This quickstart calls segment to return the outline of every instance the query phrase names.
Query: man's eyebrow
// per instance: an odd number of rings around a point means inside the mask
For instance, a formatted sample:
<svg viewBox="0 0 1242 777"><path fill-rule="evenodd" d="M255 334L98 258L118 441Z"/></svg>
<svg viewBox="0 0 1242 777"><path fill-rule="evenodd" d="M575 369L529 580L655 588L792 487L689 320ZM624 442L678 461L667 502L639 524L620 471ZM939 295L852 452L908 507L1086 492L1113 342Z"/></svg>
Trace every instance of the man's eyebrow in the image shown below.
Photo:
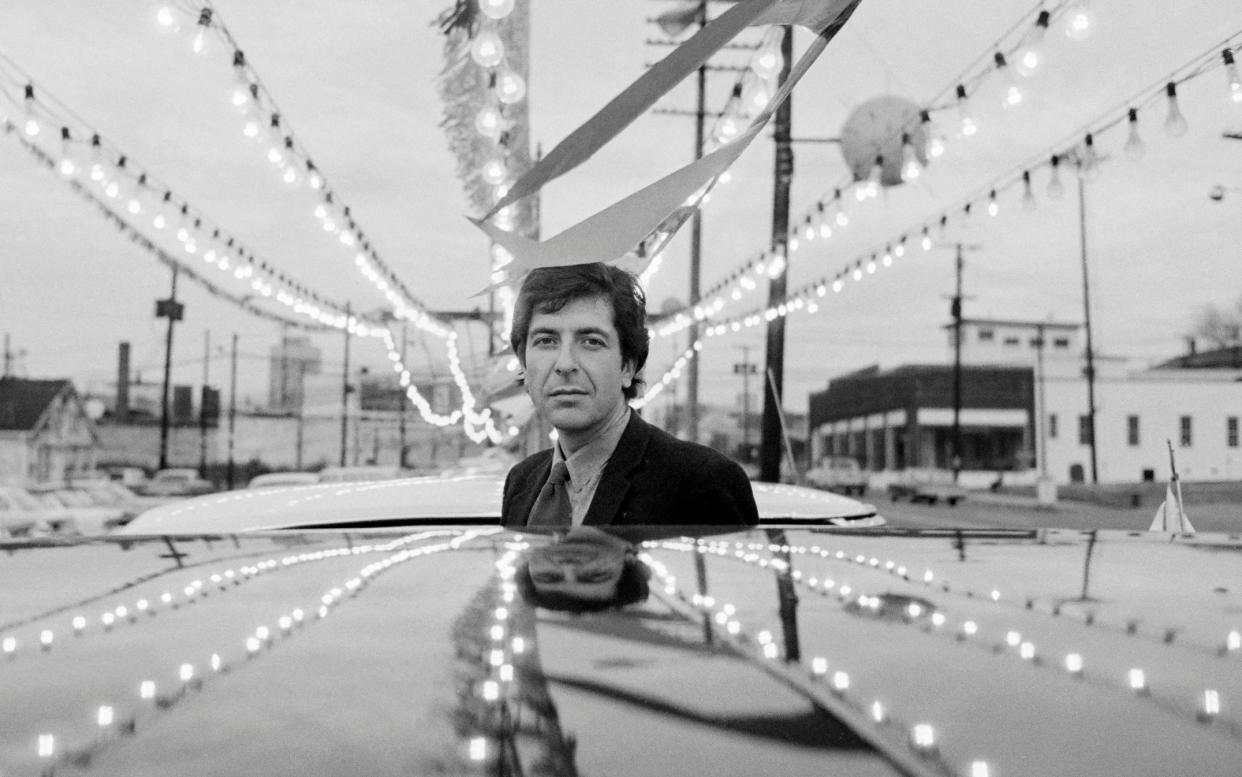
<svg viewBox="0 0 1242 777"><path fill-rule="evenodd" d="M578 328L573 330L573 334L579 336L587 334L596 334L608 338L610 334L608 330L600 327L589 326ZM559 334L561 330L553 327L545 326L535 326L530 329L530 334Z"/></svg>

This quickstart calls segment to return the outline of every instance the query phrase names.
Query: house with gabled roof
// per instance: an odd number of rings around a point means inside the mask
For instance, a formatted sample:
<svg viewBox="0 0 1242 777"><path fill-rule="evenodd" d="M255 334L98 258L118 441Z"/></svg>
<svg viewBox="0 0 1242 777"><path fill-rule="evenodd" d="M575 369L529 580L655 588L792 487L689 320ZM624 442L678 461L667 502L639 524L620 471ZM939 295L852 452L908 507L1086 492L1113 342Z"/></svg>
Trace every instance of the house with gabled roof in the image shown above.
<svg viewBox="0 0 1242 777"><path fill-rule="evenodd" d="M100 444L98 432L73 384L68 379L36 380L5 376L0 378L0 485L23 485L64 481L75 476L84 476L94 470Z"/></svg>

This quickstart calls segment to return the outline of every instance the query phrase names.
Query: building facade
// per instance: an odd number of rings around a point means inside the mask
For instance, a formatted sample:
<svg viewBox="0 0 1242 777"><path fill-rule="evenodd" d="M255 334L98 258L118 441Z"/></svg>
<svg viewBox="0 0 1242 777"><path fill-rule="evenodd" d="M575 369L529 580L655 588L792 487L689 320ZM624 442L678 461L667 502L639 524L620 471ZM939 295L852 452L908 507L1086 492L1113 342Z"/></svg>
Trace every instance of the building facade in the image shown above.
<svg viewBox="0 0 1242 777"><path fill-rule="evenodd" d="M97 431L72 383L67 380L31 380L7 376L0 379L0 484L17 486L62 482L76 476L84 476L94 470L99 446Z"/></svg>
<svg viewBox="0 0 1242 777"><path fill-rule="evenodd" d="M1074 324L976 319L962 322L960 350L961 372L960 430L962 479L968 487L990 484L1000 471L1008 483L1032 482L1042 474L1059 483L1082 482L1119 483L1168 479L1175 462L1179 476L1191 480L1242 480L1242 450L1239 446L1239 425L1242 414L1242 369L1230 358L1182 357L1148 369L1117 358L1094 357L1094 420L1091 416L1080 328ZM949 327L950 364L867 369L830 380L827 390L811 394L808 424L812 467L827 455L851 455L872 473L892 473L908 467L953 468L954 328Z"/></svg>

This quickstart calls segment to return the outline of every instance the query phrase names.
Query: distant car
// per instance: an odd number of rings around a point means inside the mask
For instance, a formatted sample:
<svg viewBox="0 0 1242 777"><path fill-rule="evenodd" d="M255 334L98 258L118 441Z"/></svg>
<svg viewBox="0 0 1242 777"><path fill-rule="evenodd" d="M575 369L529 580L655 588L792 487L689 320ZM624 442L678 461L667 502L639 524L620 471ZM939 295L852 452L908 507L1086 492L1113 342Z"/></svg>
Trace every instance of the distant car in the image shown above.
<svg viewBox="0 0 1242 777"><path fill-rule="evenodd" d="M51 530L55 530L71 521L68 511L62 507L50 506L23 489L15 487L0 486L0 536L26 536Z"/></svg>
<svg viewBox="0 0 1242 777"><path fill-rule="evenodd" d="M394 466L365 465L363 466L333 466L327 467L318 474L318 482L328 483L378 481L404 478L412 475L402 468Z"/></svg>
<svg viewBox="0 0 1242 777"><path fill-rule="evenodd" d="M868 486L868 477L854 458L842 456L830 456L824 458L818 466L807 471L805 477L807 484L820 488L846 494L864 495Z"/></svg>
<svg viewBox="0 0 1242 777"><path fill-rule="evenodd" d="M320 483L320 477L317 473L299 472L273 472L257 476L249 481L248 488L252 489L306 485Z"/></svg>
<svg viewBox="0 0 1242 777"><path fill-rule="evenodd" d="M199 477L197 471L191 468L173 468L158 471L150 481L138 487L138 493L150 496L191 496L209 493L215 491L215 486L210 482Z"/></svg>
<svg viewBox="0 0 1242 777"><path fill-rule="evenodd" d="M57 533L71 533L93 535L105 533L129 522L139 512L105 499L81 487L60 485L45 485L31 488L31 493L54 510L62 508L69 513L70 520L50 526Z"/></svg>
<svg viewBox="0 0 1242 777"><path fill-rule="evenodd" d="M888 487L890 499L895 502L901 499L909 499L912 503L923 502L934 505L942 500L952 507L966 498L966 491L954 482L953 472L949 470L926 468L911 468L900 473L898 478L890 483Z"/></svg>
<svg viewBox="0 0 1242 777"><path fill-rule="evenodd" d="M121 466L106 467L106 472L109 479L119 483L129 488L133 488L141 485L147 482L148 478L145 471L139 467Z"/></svg>

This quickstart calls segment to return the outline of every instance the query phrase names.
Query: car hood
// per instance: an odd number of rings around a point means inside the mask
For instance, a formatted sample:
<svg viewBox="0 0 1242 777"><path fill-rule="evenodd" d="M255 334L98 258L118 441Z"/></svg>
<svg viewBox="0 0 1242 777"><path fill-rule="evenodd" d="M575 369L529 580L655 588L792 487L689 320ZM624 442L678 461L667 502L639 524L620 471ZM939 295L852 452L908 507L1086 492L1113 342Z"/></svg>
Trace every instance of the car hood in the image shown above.
<svg viewBox="0 0 1242 777"><path fill-rule="evenodd" d="M630 536L634 555L650 575L645 598L593 614L536 603L520 581L524 562L567 538L458 526L369 534L331 532L6 541L0 563L0 766L7 774L84 773L108 775L223 774L650 774L703 773L983 775L1142 774L1236 775L1242 754L1242 679L1239 654L1238 536L1056 531L869 533L787 528L685 537Z"/></svg>
<svg viewBox="0 0 1242 777"><path fill-rule="evenodd" d="M170 504L145 512L123 529L126 534L228 533L289 528L333 527L361 528L414 523L500 520L504 477L493 474L452 477L422 477L391 480L279 487L211 494ZM836 522L866 526L883 524L874 506L831 493L796 486L754 483L753 487L761 518L774 522L783 520Z"/></svg>

